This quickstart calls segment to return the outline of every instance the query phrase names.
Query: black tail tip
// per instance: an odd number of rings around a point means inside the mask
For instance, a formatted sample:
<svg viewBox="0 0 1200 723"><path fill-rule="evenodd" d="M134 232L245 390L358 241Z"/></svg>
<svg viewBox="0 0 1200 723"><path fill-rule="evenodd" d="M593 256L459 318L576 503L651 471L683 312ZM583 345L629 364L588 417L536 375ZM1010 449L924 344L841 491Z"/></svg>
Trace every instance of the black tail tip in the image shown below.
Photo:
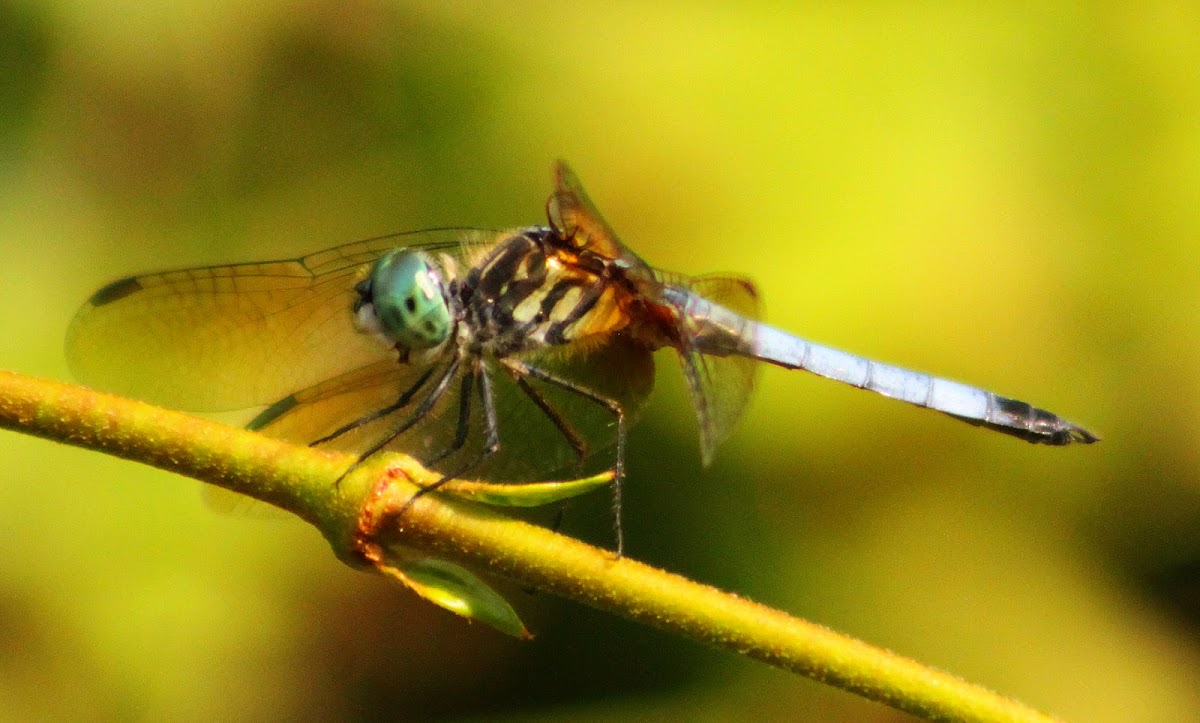
<svg viewBox="0 0 1200 723"><path fill-rule="evenodd" d="M1078 443L1083 444L1091 444L1100 441L1101 438L1078 426L1070 424L1066 431L1067 439L1060 444Z"/></svg>
<svg viewBox="0 0 1200 723"><path fill-rule="evenodd" d="M1084 429L1043 410L1030 407L1029 413L1008 423L991 422L952 414L949 415L967 423L1016 437L1030 443L1054 446L1064 446L1072 444L1090 444L1100 441L1099 437Z"/></svg>
<svg viewBox="0 0 1200 723"><path fill-rule="evenodd" d="M1032 443L1045 444L1055 446L1064 446L1072 444L1090 444L1100 441L1099 437L1084 429L1060 418L1054 417L1052 422L1033 425L1028 429L1012 433L1022 437Z"/></svg>

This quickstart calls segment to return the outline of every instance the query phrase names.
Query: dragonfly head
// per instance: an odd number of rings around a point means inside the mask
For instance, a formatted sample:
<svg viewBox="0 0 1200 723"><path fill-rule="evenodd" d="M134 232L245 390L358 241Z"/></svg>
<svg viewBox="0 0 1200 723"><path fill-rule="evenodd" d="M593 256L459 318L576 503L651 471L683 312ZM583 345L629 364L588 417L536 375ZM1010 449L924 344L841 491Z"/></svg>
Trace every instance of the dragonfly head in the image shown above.
<svg viewBox="0 0 1200 723"><path fill-rule="evenodd" d="M373 266L368 277L356 287L359 297L355 303L355 312L361 321L365 315L374 317L364 326L373 327L391 342L411 350L429 349L442 344L450 335L452 324L452 314L448 304L441 272L428 255L421 251L402 248L393 251L382 257Z"/></svg>

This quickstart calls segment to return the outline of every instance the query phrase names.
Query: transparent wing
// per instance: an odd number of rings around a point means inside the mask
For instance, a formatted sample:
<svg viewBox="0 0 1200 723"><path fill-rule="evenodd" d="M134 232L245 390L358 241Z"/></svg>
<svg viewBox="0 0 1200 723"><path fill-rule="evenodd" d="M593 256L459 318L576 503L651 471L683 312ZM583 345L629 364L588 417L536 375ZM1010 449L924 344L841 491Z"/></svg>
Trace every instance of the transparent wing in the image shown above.
<svg viewBox="0 0 1200 723"><path fill-rule="evenodd" d="M504 373L492 375L498 379L497 394L502 453L485 468L486 477L501 482L554 476L590 474L612 468L615 462L616 419L609 409L577 393L533 379L526 381L584 442L584 457L579 459L565 435L542 409ZM653 387L654 365L652 354L646 347L619 335L611 335L584 348L553 349L527 359L530 365L616 403L623 409L629 427L636 422Z"/></svg>
<svg viewBox="0 0 1200 723"><path fill-rule="evenodd" d="M706 465L710 463L718 446L726 439L743 414L754 388L758 365L756 360L739 353L718 354L702 353L696 344L690 343L679 353L699 423L702 462ZM688 291L734 312L744 319L758 320L760 311L756 289L748 279L722 276L705 276L683 281ZM690 335L700 333L698 319L683 318L682 322L688 341L695 341Z"/></svg>
<svg viewBox="0 0 1200 723"><path fill-rule="evenodd" d="M463 473L471 478L498 481L525 481L548 479L564 472L594 472L612 467L614 460L605 454L615 441L615 418L607 409L568 391L531 380L533 389L585 447L580 459L567 435L497 360L486 366L492 383L501 446L499 452L482 465ZM432 388L449 359L442 359L423 367L387 362L373 364L281 399L260 416L260 432L306 445L401 398L431 370L430 378L408 405L321 445L327 448L359 453L382 441L411 419L426 391ZM460 471L480 454L486 439L485 413L478 380L464 388L467 372L461 368L446 386L446 391L421 420L383 448L413 455L438 472ZM640 410L653 384L653 365L649 350L615 337L585 352L541 354L528 362L621 404L631 422ZM466 438L453 452L464 413ZM464 393L470 399L464 408Z"/></svg>
<svg viewBox="0 0 1200 723"><path fill-rule="evenodd" d="M623 245L616 234L600 213L569 166L562 160L556 162L553 168L555 187L547 202L547 212L548 220L558 236L574 248L588 250L618 262L619 266L638 279L650 279L652 274L648 266L635 254Z"/></svg>
<svg viewBox="0 0 1200 723"><path fill-rule="evenodd" d="M431 367L403 364L394 359L385 359L343 374L281 398L250 423L249 427L270 436L306 445L328 436L342 427L393 404L417 384ZM323 444L323 448L361 453L386 436L389 430L409 417L419 402L419 391L417 401ZM439 421L446 416L446 403L455 395L447 395L422 421L423 428L398 439L390 448L424 458L446 435Z"/></svg>
<svg viewBox="0 0 1200 723"><path fill-rule="evenodd" d="M258 415L248 427L272 437L306 445L334 431L339 427L391 402L420 377L419 368L408 365L402 365L395 359L387 359L338 376L281 398ZM203 485L202 494L207 504L217 512L261 517L272 516L275 508L249 497L213 485ZM366 447L370 440L361 443Z"/></svg>
<svg viewBox="0 0 1200 723"><path fill-rule="evenodd" d="M223 411L272 402L290 393L388 357L392 352L374 339L355 331L352 322L353 288L377 258L392 248L417 245L456 254L467 253L485 232L462 229L446 229L397 235L348 244L293 260L209 267L133 276L112 283L97 292L76 314L66 338L66 357L74 375L89 385L172 407L200 411Z"/></svg>

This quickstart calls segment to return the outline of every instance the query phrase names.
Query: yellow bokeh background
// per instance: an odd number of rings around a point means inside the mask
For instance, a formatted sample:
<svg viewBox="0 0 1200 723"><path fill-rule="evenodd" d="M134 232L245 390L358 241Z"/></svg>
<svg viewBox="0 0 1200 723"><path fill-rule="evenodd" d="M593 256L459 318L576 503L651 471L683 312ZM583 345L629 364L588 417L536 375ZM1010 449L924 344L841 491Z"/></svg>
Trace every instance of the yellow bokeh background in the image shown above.
<svg viewBox="0 0 1200 723"><path fill-rule="evenodd" d="M625 517L628 553L887 647L1072 720L1184 721L1200 715L1200 34L1195 4L880 4L296 1L172 3L0 0L0 368L68 380L61 342L73 312L102 283L136 271L294 256L387 231L455 225L498 227L542 223L551 160L567 158L622 238L652 264L684 273L739 272L757 279L771 323L817 341L981 386L1055 410L1105 438L1092 448L1039 448L800 373L767 368L746 418L710 470L700 470L693 421L678 373L664 354L656 397L631 442ZM199 503L198 484L158 470L0 431L0 719L462 718L894 720L900 714L842 693L543 595L504 588L538 638L523 644L431 608L384 581L340 566L316 532L297 522L219 517ZM604 498L573 506L567 531L609 545Z"/></svg>

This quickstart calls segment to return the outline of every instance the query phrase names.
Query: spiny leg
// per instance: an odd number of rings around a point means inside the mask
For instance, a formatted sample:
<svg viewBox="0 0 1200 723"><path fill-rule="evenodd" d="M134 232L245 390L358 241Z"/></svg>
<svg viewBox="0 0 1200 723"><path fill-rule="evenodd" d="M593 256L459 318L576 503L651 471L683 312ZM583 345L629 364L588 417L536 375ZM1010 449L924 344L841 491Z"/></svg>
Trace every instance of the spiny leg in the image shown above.
<svg viewBox="0 0 1200 723"><path fill-rule="evenodd" d="M527 380L517 369L505 364L503 368L520 388L540 409L562 435L576 456L575 475L579 475L588 452L587 443L569 421L535 388ZM556 532L561 528L570 500L562 500L558 504L550 529Z"/></svg>
<svg viewBox="0 0 1200 723"><path fill-rule="evenodd" d="M333 440L345 434L391 414L407 406L420 389L427 383L432 376L435 367L431 367L393 403L357 419L314 441L307 446L316 446Z"/></svg>
<svg viewBox="0 0 1200 723"><path fill-rule="evenodd" d="M461 377L459 407L455 436L452 442L447 448L423 462L427 466L432 465L461 450L464 445L469 434L469 424L471 412L471 399L473 395L478 369L474 366Z"/></svg>
<svg viewBox="0 0 1200 723"><path fill-rule="evenodd" d="M483 463L500 449L498 421L491 379L481 359L477 359L475 368L467 375L479 379L479 392L482 400L484 411L486 440L481 451L471 459L449 472L444 473L442 477L432 484L421 488L408 500L400 511L401 516L418 499L428 493L433 492L454 479Z"/></svg>
<svg viewBox="0 0 1200 723"><path fill-rule="evenodd" d="M540 409L562 435L574 452L576 459L576 473L580 469L587 455L588 448L587 443L559 410L552 406L539 391L529 384L522 372L505 363L504 368L519 387Z"/></svg>
<svg viewBox="0 0 1200 723"><path fill-rule="evenodd" d="M461 358L456 352L432 390L427 394L413 414L400 425L392 430L380 440L361 453L354 463L349 466L338 478L335 482L336 487L352 471L364 462L368 458L382 449L423 419L443 396L460 365Z"/></svg>
<svg viewBox="0 0 1200 723"><path fill-rule="evenodd" d="M617 547L616 552L618 559L623 555L623 535L621 509L621 485L624 477L626 436L627 430L624 408L615 400L599 394L570 380L562 378L515 359L503 362L520 375L534 378L582 397L608 409L616 417L617 427L616 460L613 470L613 509Z"/></svg>

